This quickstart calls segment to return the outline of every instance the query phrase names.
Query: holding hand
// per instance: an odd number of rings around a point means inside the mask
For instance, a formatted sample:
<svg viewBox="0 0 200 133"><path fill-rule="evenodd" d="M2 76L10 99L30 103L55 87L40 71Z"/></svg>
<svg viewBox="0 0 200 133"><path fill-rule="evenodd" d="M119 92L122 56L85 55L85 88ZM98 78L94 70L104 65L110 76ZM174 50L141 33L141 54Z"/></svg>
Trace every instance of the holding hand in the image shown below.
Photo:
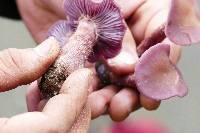
<svg viewBox="0 0 200 133"><path fill-rule="evenodd" d="M135 63L137 62L138 58L136 51L136 46L140 44L142 40L152 35L155 30L159 27L165 23L168 15L169 5L170 0L162 0L164 1L156 0L116 0L116 2L121 9L129 29L128 29L123 42L123 47L121 53L116 57L108 61L109 65L113 71L119 74L125 74L134 72ZM103 114L108 113L114 121L119 121L124 120L130 113L136 110L141 107L143 107L149 110L154 110L160 105L160 101L156 101L148 98L140 94L136 91L131 88L118 88L112 85L104 88L100 90L93 92L89 97L90 105L91 103L92 118L95 118ZM28 1L18 0L17 2L23 19L29 30L36 41L39 42L43 41L46 37L49 28L57 21L65 18L63 6L63 0L36 0ZM172 62L177 62L179 58L180 52L180 48L170 42L172 46L172 51L170 54ZM170 40L165 39L166 42Z"/></svg>
<svg viewBox="0 0 200 133"><path fill-rule="evenodd" d="M43 133L55 132L62 133L70 131L75 122L76 119L80 114L87 100L89 89L91 89L93 74L89 69L83 69L77 71L70 75L64 83L61 89L60 94L50 99L44 106L44 107L39 109L38 112L31 112L22 114L8 118L0 118L0 133L20 133L25 132L30 133L34 133L38 132ZM54 38L49 38L44 42L40 45L35 48L27 49L19 50L21 49L7 49L0 52L0 75L1 79L0 86L0 92L8 91L17 87L18 86L28 84L34 81L39 78L54 61L57 56L59 52L59 47L57 43ZM83 126L80 119L79 124L79 132L87 132L89 125L89 120L82 120L84 124ZM29 98L33 98L29 95L37 93L37 89L28 94ZM41 105L42 101L38 101L38 107ZM32 103L28 103L29 109ZM77 82L79 83L77 86ZM35 98L34 97L33 102Z"/></svg>

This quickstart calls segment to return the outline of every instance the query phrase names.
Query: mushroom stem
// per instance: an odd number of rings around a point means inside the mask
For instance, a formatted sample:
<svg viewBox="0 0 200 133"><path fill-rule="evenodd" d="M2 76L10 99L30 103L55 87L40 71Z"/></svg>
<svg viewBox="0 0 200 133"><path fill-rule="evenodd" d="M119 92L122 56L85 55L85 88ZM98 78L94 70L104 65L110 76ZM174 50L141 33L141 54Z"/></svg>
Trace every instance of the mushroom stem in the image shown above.
<svg viewBox="0 0 200 133"><path fill-rule="evenodd" d="M93 47L97 39L96 27L95 23L94 23L87 18L82 18L79 22L77 29L74 33L69 39L69 40L62 48L60 55L54 63L44 75L43 75L39 84L43 98L50 98L53 96L58 94L61 87L66 78L73 72L78 69L84 68L84 65L88 57L91 53L93 49Z"/></svg>

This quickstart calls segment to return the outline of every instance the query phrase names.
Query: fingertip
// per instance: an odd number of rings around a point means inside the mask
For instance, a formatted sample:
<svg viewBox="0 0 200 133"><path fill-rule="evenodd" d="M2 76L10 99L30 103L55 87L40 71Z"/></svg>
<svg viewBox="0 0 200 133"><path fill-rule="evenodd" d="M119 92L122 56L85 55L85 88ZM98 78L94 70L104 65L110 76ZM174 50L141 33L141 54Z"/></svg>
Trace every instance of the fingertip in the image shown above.
<svg viewBox="0 0 200 133"><path fill-rule="evenodd" d="M89 101L91 109L91 113L92 119L94 119L98 117L102 114L107 110L107 104L108 104L104 97L102 96L95 95L91 95L90 97L89 95ZM96 100L97 99L99 100Z"/></svg>
<svg viewBox="0 0 200 133"><path fill-rule="evenodd" d="M140 102L141 106L145 108L145 109L150 111L155 110L160 106L161 102L162 101L157 101L149 98L141 94L140 95Z"/></svg>
<svg viewBox="0 0 200 133"><path fill-rule="evenodd" d="M22 49L18 49L12 48L6 49L0 52L0 55L2 59L2 61L6 63L7 64L2 66L5 72L1 72L0 74L3 80L7 81L6 82L2 82L0 91L7 91L11 89L13 89L20 85L25 85L34 81L41 77L54 61L58 55L59 51L59 47L56 40L52 38L50 38L46 40L40 45L35 48ZM12 76L9 75L11 74ZM14 78L11 77L16 77Z"/></svg>
<svg viewBox="0 0 200 133"><path fill-rule="evenodd" d="M112 84L111 86L107 86L104 88L89 95L88 100L90 104L91 108L92 118L93 119L98 117L106 112L110 102L113 96L117 93L118 90L119 89L114 86Z"/></svg>
<svg viewBox="0 0 200 133"><path fill-rule="evenodd" d="M36 47L30 50L32 50L29 55L28 55L30 59L29 60L31 60L32 64L27 64L27 65L29 68L27 69L34 69L30 71L32 71L32 75L37 75L41 76L54 62L58 56L60 52L60 48L59 43L54 37L49 37ZM31 68L31 66L29 65L31 65L35 68ZM26 51L27 53L29 52L27 51ZM40 75L38 74L39 72L40 74ZM27 60L29 59L25 59Z"/></svg>
<svg viewBox="0 0 200 133"><path fill-rule="evenodd" d="M34 50L38 55L42 56L46 56L58 54L60 49L59 43L54 37L50 37L45 40L39 45L34 48Z"/></svg>
<svg viewBox="0 0 200 133"><path fill-rule="evenodd" d="M73 93L70 95L74 96L78 96L80 94L84 94L89 92L89 90L93 84L94 80L93 82L95 76L92 70L91 70L87 68L83 68L85 69L80 69L76 71L69 75L65 82L64 82L60 91L61 95L63 92L63 94L67 93L68 94ZM77 93L78 92L80 93Z"/></svg>
<svg viewBox="0 0 200 133"><path fill-rule="evenodd" d="M117 122L122 121L127 118L132 111L136 110L136 109L138 105L138 101L139 101L137 92L136 92L133 90L128 88L124 88L126 89L123 89L116 95L112 98L109 108L109 113L112 120L117 121Z"/></svg>
<svg viewBox="0 0 200 133"><path fill-rule="evenodd" d="M84 105L86 104L89 92L88 89L90 88L93 77L93 73L90 69L84 68L85 69L80 69L76 71L70 75L68 77L63 84L59 93L59 94L49 99L47 104L44 106L43 111L45 113L49 115L52 115L56 121L60 120L70 120L75 119L73 118L78 116L81 111ZM71 116L67 116L70 115L71 113ZM55 114L56 112L57 114L57 115Z"/></svg>

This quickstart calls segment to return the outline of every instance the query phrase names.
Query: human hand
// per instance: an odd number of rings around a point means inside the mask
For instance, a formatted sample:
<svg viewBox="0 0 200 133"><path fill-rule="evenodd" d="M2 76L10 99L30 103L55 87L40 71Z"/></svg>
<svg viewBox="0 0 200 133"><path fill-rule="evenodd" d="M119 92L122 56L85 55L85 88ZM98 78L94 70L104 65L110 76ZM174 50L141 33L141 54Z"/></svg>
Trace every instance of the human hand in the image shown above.
<svg viewBox="0 0 200 133"><path fill-rule="evenodd" d="M31 133L48 133L53 132L62 133L70 131L76 119L79 115L85 105L87 101L88 91L92 83L90 82L93 74L89 69L82 69L75 72L68 77L64 83L61 89L60 94L50 99L40 111L31 112L18 115L14 116L10 118L0 118L0 133L20 133L24 132ZM53 63L59 52L59 47L57 42L54 38L49 38L44 42L40 45L35 48L22 50L18 49L10 49L4 50L0 52L0 75L1 79L0 86L0 92L8 91L17 87L18 86L27 84L32 82L42 76L42 75L47 69ZM89 120L84 120L84 126L79 120L79 131L83 132L87 132L89 124ZM79 83L77 86L77 82Z"/></svg>
<svg viewBox="0 0 200 133"><path fill-rule="evenodd" d="M136 46L145 38L149 36L160 26L164 23L168 15L167 10L169 9L168 0L161 1L157 0L139 0L135 1L125 0L116 0L116 2L121 8L123 14L127 21L130 31L127 31L123 44L123 48L121 53L116 57L108 61L109 65L115 73L125 74L129 73L134 72L134 66L138 59L136 51ZM149 99L130 88L120 88L120 89L115 86L111 85L104 88L100 90L94 92L89 96L89 100L91 104L92 113L92 117L95 118L105 113L109 114L113 120L118 121L124 120L131 112L135 110L139 107L144 107L149 110L155 110L159 105L161 101L156 101ZM31 33L37 42L40 42L45 39L48 30L51 25L58 20L65 18L64 13L62 6L63 0L48 0L50 1L42 0L33 0L29 2L26 2L22 0L18 0L19 9L25 22ZM177 61L180 54L180 48L172 44L173 48L172 47L171 58L175 62ZM155 5L155 2L159 2L160 3ZM161 18L166 17L163 19Z"/></svg>
<svg viewBox="0 0 200 133"><path fill-rule="evenodd" d="M171 1L167 0L163 1L155 0L147 0L139 6L129 17L126 21L129 27L136 42L134 43L133 38L131 41L131 35L127 33L125 36L123 44L123 48L120 54L116 57L108 61L109 66L115 73L120 74L125 74L129 73L134 72L134 66L137 61L136 50L135 46L140 44L143 40L151 36L157 29L166 24L170 8ZM113 120L119 121L124 119L133 111L137 109L137 107L143 107L148 110L153 110L158 108L160 101L156 101L148 98L143 95L138 93L132 89L128 88L121 88L120 92L116 90L112 93L107 92L102 94L104 98L101 103L102 104L99 112L95 110L94 114L97 116L103 112L103 109L107 108L109 114ZM163 41L171 46L170 57L171 61L176 64L180 57L181 51L181 47L174 44L166 37ZM98 109L94 102L93 102L92 106L93 105ZM94 99L97 98L94 94Z"/></svg>

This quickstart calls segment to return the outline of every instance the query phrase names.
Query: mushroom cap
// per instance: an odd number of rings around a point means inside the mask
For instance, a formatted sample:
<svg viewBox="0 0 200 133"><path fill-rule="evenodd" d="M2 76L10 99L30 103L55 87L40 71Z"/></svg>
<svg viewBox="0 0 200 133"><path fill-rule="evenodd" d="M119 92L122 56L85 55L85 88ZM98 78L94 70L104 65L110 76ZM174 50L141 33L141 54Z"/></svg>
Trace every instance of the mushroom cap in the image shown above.
<svg viewBox="0 0 200 133"><path fill-rule="evenodd" d="M72 28L68 21L66 20L61 20L55 23L55 24L51 26L48 32L48 35L49 37L52 36L59 42L61 47L65 45L68 41L68 40L72 34L73 32Z"/></svg>
<svg viewBox="0 0 200 133"><path fill-rule="evenodd" d="M77 26L80 19L84 17L88 18L96 24L98 37L97 41L94 47L93 46L93 51L89 57L89 62L94 62L100 58L105 58L105 59L114 57L118 54L121 48L123 38L126 30L122 15L120 10L116 5L113 0L66 0L64 4L65 13L66 13L69 23L74 30L75 30Z"/></svg>
<svg viewBox="0 0 200 133"><path fill-rule="evenodd" d="M135 67L135 82L139 92L148 97L152 99L158 100L162 100L170 98L176 96L182 97L186 95L187 93L187 87L180 72L176 66L171 62L169 58L170 46L167 44L158 44L154 46L153 46L146 51L144 53L139 60Z"/></svg>
<svg viewBox="0 0 200 133"><path fill-rule="evenodd" d="M171 0L171 6L169 14L165 32L166 32L166 36L173 42L176 44L182 45L186 45L185 46L200 42L200 36L199 38L200 32L200 11L198 7L198 2L195 0Z"/></svg>

